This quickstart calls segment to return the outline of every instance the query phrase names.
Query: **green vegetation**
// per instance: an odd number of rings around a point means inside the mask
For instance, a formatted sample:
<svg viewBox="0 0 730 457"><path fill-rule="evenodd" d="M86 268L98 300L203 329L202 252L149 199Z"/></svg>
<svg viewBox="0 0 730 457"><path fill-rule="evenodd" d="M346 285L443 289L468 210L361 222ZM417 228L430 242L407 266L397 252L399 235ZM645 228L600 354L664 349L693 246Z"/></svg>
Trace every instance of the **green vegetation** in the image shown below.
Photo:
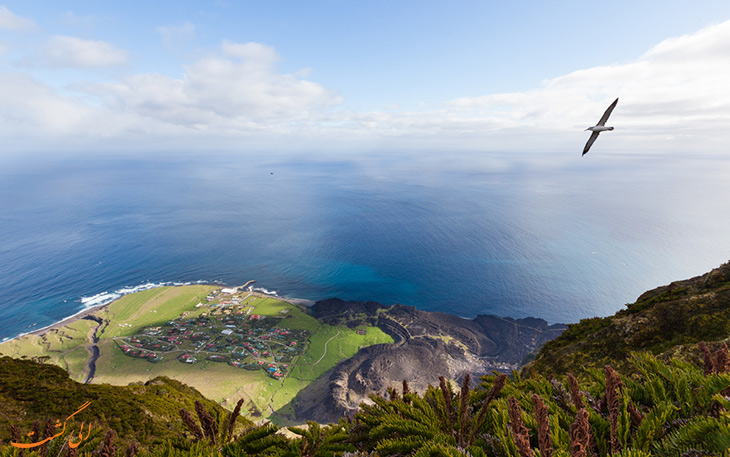
<svg viewBox="0 0 730 457"><path fill-rule="evenodd" d="M28 385L28 379L52 382L53 398L69 398L72 404L89 400L99 408L79 412L78 420L94 421L95 432L80 450L85 455L121 456L123 447L114 445L114 436L137 439L145 446L140 450L126 448L127 457L136 453L149 457L203 456L366 456L581 457L646 457L651 456L674 457L709 456L728 457L730 450L730 358L726 345L714 353L703 346L703 369L683 361L664 362L647 353L633 354L629 361L631 375L623 375L607 365L603 370L591 370L582 382L569 374L561 378L484 376L474 389L467 375L459 391L442 377L439 387L430 386L423 395L411 392L405 381L401 392L390 388L388 399L375 395L351 421L344 420L324 426L309 421L305 427L292 427L287 438L272 424L244 427L251 422L238 418L244 402L239 400L233 413L222 413L215 404L201 400L195 391L165 379L126 388L76 384L66 378L61 370L27 361L0 359L2 374L0 388L6 411L16 412L15 417L1 425L22 423L24 430L32 428L28 421L69 414L59 401L39 399ZM59 456L69 435L60 436L51 451L32 450L26 457ZM19 457L19 450L7 445L0 447L0 456ZM155 421L161 417L169 422L165 428ZM13 431L14 440L24 440L17 429ZM19 419L18 411L27 411L28 418ZM30 393L34 403L21 404Z"/></svg>
<svg viewBox="0 0 730 457"><path fill-rule="evenodd" d="M430 387L422 397L409 392L405 383L402 395L392 389L389 400L374 396L374 405L366 406L355 416L360 425L352 430L355 445L362 451L374 451L383 456L399 455L544 456L649 456L729 455L730 442L730 402L725 396L730 388L730 365L716 366L707 372L684 362L664 363L649 354L634 354L630 360L632 376L622 376L608 365L603 371L595 369L582 385L570 374L561 381L544 377L507 379L505 375L484 377L479 388L472 390L466 377L460 392L454 392L442 377L440 387ZM727 346L713 360L728 360Z"/></svg>
<svg viewBox="0 0 730 457"><path fill-rule="evenodd" d="M84 377L84 370L89 357L89 353L84 346L78 346L60 356L56 359L60 362L60 366L67 371L72 379L79 382L82 382ZM72 377L71 373L75 374Z"/></svg>
<svg viewBox="0 0 730 457"><path fill-rule="evenodd" d="M367 327L359 332L343 326L333 327L322 324L322 330L313 335L308 349L297 366L293 368L291 377L300 380L313 381L333 367L340 361L353 356L360 348L376 344L392 343L393 339L377 327Z"/></svg>
<svg viewBox="0 0 730 457"><path fill-rule="evenodd" d="M0 353L13 357L49 357L49 362L57 365L67 370L73 379L80 381L84 376L84 369L88 355L84 345L98 323L90 320L81 319L70 323L60 328L50 330L41 336L29 335L8 341L0 344Z"/></svg>
<svg viewBox="0 0 730 457"><path fill-rule="evenodd" d="M5 444L11 439L11 425L23 431L23 435L34 428L34 421L64 420L86 402L91 402L89 406L80 412L69 422L65 439L74 427L77 434L81 423L91 424L94 430L115 430L122 443L140 442L147 447L181 435L185 429L177 419L179 408L193 408L196 401L200 402L217 417L225 415L223 408L205 398L197 391L177 381L166 378L155 378L143 384L124 386L116 386L92 384L80 384L70 379L67 373L58 367L32 361L1 357L0 362L0 439ZM237 421L239 430L249 426L251 422L242 418Z"/></svg>
<svg viewBox="0 0 730 457"><path fill-rule="evenodd" d="M727 340L730 333L730 264L726 264L709 273L693 279L678 282L644 293L637 301L615 315L603 318L585 319L576 324L571 324L562 335L544 345L535 359L522 369L523 376L535 373L554 374L573 372L579 375L589 368L599 368L610 362L619 369L627 366L630 353L636 351L648 351L665 359L671 356L697 361L700 356L695 345L702 341L720 343Z"/></svg>

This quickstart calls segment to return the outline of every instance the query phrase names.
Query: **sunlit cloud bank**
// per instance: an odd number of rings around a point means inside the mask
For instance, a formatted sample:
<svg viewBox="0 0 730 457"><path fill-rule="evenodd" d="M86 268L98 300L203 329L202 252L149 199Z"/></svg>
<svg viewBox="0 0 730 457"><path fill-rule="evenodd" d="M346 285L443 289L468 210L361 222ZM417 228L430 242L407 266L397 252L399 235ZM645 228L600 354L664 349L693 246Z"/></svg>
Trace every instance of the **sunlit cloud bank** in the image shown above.
<svg viewBox="0 0 730 457"><path fill-rule="evenodd" d="M582 130L595 123L612 99L621 97L609 124L617 128L596 145L607 151L648 153L685 150L724 151L730 139L730 94L726 80L730 70L730 20L685 36L667 39L650 49L635 61L583 69L542 82L530 90L454 99L436 109L412 111L393 109L366 111L347 105L347 95L310 79L306 69L293 73L280 72L278 50L265 44L224 42L181 67L178 75L126 72L103 81L91 77L60 88L22 65L14 67L7 57L12 44L0 43L0 60L5 64L0 72L0 132L11 149L69 148L228 148L249 147L281 149L414 148L511 151L580 151L588 135ZM67 36L51 36L36 53L35 66L95 70L100 68L129 65L133 54L110 43ZM186 23L178 27L157 27L163 44L169 48L196 35L194 24ZM0 6L0 29L20 32L36 25Z"/></svg>
<svg viewBox="0 0 730 457"><path fill-rule="evenodd" d="M117 83L93 86L86 89L101 97L110 97L107 107L119 112L132 113L141 117L189 130L228 133L242 132L247 133L276 126L281 123L317 121L322 111L339 103L340 99L335 93L318 84L298 78L294 75L277 73L275 64L278 58L274 48L255 43L240 44L224 42L218 55L210 56L184 67L184 76L179 79L157 74L142 74L130 76Z"/></svg>

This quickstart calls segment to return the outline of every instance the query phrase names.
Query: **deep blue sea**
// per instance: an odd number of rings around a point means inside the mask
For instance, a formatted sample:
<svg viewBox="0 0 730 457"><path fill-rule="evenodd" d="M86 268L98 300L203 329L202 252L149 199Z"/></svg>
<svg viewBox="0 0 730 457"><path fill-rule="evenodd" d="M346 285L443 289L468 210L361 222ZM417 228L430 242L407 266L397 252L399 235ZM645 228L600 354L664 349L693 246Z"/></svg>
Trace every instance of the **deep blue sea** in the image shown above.
<svg viewBox="0 0 730 457"><path fill-rule="evenodd" d="M284 296L316 300L331 297L405 304L470 317L485 313L514 317L537 316L552 322L575 322L584 317L612 315L647 289L704 273L730 259L730 161L698 154L677 156L598 153L581 158L577 153L533 154L461 153L447 152L373 152L368 154L158 153L38 154L0 158L0 340L51 324L127 289L166 282L217 281L236 286L254 278L259 286Z"/></svg>

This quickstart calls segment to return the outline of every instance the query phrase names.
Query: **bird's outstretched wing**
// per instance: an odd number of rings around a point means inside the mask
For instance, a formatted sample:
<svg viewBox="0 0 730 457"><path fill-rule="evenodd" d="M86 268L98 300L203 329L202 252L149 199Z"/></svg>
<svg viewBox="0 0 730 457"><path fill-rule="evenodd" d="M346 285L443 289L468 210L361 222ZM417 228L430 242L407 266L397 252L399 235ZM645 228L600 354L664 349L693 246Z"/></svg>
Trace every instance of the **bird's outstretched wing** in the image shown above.
<svg viewBox="0 0 730 457"><path fill-rule="evenodd" d="M618 100L618 97L607 109L599 121L597 125L598 126L604 126L610 115L617 104Z"/></svg>
<svg viewBox="0 0 730 457"><path fill-rule="evenodd" d="M589 150L599 135L600 132L592 132L592 133L585 146L582 155L585 155Z"/></svg>

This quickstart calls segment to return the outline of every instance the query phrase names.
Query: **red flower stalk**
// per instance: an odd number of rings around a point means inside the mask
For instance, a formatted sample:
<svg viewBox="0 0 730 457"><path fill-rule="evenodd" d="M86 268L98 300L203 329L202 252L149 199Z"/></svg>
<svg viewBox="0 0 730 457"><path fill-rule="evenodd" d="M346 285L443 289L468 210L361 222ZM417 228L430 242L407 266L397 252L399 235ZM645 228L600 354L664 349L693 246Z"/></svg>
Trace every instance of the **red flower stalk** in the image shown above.
<svg viewBox="0 0 730 457"><path fill-rule="evenodd" d="M535 418L538 425L538 440L541 457L552 457L553 449L549 424L548 409L543 400L536 394L532 394L532 400L535 406Z"/></svg>
<svg viewBox="0 0 730 457"><path fill-rule="evenodd" d="M19 427L13 424L12 426L11 424L11 441L15 443L21 443L22 441L21 432ZM19 457L24 457L25 455L25 450L24 448L20 448L18 454Z"/></svg>
<svg viewBox="0 0 730 457"><path fill-rule="evenodd" d="M700 342L698 345L699 349L703 352L704 360L704 375L707 376L715 371L715 365L712 354L710 350L704 342Z"/></svg>
<svg viewBox="0 0 730 457"><path fill-rule="evenodd" d="M127 448L125 451L125 457L134 457L137 453L139 449L139 444L136 442L132 442Z"/></svg>
<svg viewBox="0 0 730 457"><path fill-rule="evenodd" d="M406 394L410 393L410 389L407 381L404 379L402 382L402 395L403 399L406 404L411 404L410 400L406 398Z"/></svg>
<svg viewBox="0 0 730 457"><path fill-rule="evenodd" d="M460 407L459 442L462 446L469 435L470 437L470 432L469 428L471 420L470 401L470 374L467 373L464 377L460 397Z"/></svg>
<svg viewBox="0 0 730 457"><path fill-rule="evenodd" d="M43 435L43 439L49 438L53 436L55 431L55 428L53 420L49 418L45 423ZM40 446L38 452L41 457L46 457L48 451L49 443L48 441Z"/></svg>
<svg viewBox="0 0 730 457"><path fill-rule="evenodd" d="M728 353L728 347L724 342L717 351L715 357L715 372L720 373L730 371L730 357Z"/></svg>
<svg viewBox="0 0 730 457"><path fill-rule="evenodd" d="M442 396L443 396L446 407L446 418L449 427L453 427L454 419L454 412L450 389L446 382L445 378L441 375L439 378L440 383L439 386L442 392Z"/></svg>
<svg viewBox="0 0 730 457"><path fill-rule="evenodd" d="M233 432L235 425L236 420L240 413L244 401L243 398L238 401L236 406L233 411L230 415L228 421L227 428L226 441L232 437Z"/></svg>
<svg viewBox="0 0 730 457"><path fill-rule="evenodd" d="M205 409L201 402L196 400L195 405L196 412L200 420L202 427L203 431L206 436L213 444L217 444L217 433L218 431L217 424L215 421Z"/></svg>
<svg viewBox="0 0 730 457"><path fill-rule="evenodd" d="M99 455L101 457L113 457L116 452L116 447L114 443L116 436L115 432L111 429L109 429L105 436L104 443Z"/></svg>
<svg viewBox="0 0 730 457"><path fill-rule="evenodd" d="M521 457L534 457L529 441L529 434L522 420L522 410L516 398L510 397L508 402L508 411L510 419L510 427L512 431L514 440Z"/></svg>
<svg viewBox="0 0 730 457"><path fill-rule="evenodd" d="M489 405L493 399L497 397L503 388L506 382L507 376L503 374L494 379L492 387L482 402L478 417L474 427L471 432L469 439L469 445L473 444L474 441L478 432L486 418L486 414Z"/></svg>
<svg viewBox="0 0 730 457"><path fill-rule="evenodd" d="M619 374L609 365L604 366L606 381L606 400L609 412L610 422L610 445L611 453L615 453L621 451L621 446L618 440L618 419L620 406L621 402L620 397L620 389L624 387Z"/></svg>
<svg viewBox="0 0 730 457"><path fill-rule="evenodd" d="M584 409L579 410L573 423L570 428L570 453L571 457L587 457L588 453L588 448L590 440L590 428L588 420L588 412Z"/></svg>
<svg viewBox="0 0 730 457"><path fill-rule="evenodd" d="M193 434L196 441L200 440L204 438L203 431L195 421L190 412L183 408L179 409L179 415L180 415L184 423Z"/></svg>
<svg viewBox="0 0 730 457"><path fill-rule="evenodd" d="M585 408L583 400L583 396L580 391L579 386L577 380L573 374L569 373L567 377L568 377L568 383L571 397L576 408L578 410Z"/></svg>

